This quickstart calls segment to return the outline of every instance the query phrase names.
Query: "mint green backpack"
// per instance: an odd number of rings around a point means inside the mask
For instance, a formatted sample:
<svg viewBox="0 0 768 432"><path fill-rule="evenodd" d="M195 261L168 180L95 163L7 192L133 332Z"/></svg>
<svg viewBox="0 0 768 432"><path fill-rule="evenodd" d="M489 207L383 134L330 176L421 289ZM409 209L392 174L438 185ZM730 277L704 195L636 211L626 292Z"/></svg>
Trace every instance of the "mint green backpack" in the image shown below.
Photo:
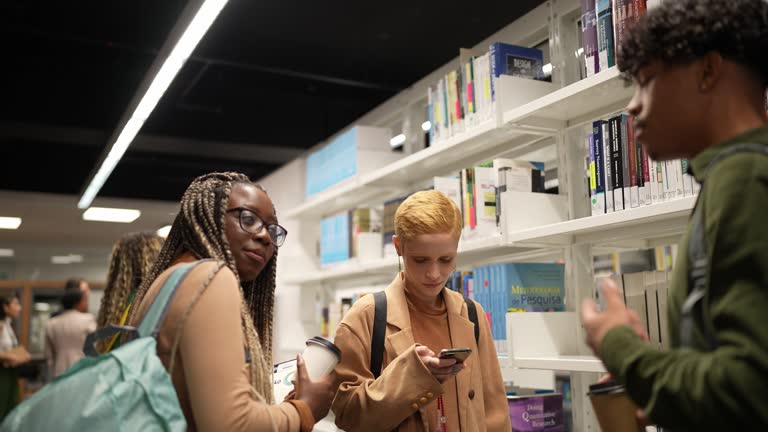
<svg viewBox="0 0 768 432"><path fill-rule="evenodd" d="M86 348L91 351L94 342L110 338L118 332L128 332L139 336L111 352L95 357L86 357L77 363L64 374L45 386L14 409L4 420L0 428L0 432L31 431L186 431L186 422L170 377L156 353L156 338L176 290L186 276L198 262L183 265L173 272L161 288L138 328L113 326L101 329L87 338Z"/></svg>

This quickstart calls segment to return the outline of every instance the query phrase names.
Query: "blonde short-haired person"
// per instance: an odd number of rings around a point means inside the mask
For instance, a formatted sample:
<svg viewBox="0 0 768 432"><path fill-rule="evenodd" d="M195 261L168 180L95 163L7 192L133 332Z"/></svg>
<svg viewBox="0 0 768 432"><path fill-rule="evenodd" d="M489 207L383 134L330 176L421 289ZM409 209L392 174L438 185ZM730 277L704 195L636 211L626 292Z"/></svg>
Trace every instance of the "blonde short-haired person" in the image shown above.
<svg viewBox="0 0 768 432"><path fill-rule="evenodd" d="M469 318L467 305L462 295L445 288L445 283L454 270L461 229L461 212L448 197L438 191L422 191L412 195L400 205L395 215L395 231L394 244L403 261L403 268L386 290L386 325L382 372L376 379L370 369L372 337L375 307L374 296L365 296L355 303L337 329L335 341L344 354L336 370L341 383L332 407L338 426L347 431L507 431L511 429L504 386L491 332L482 307L475 303L480 325L477 344L474 325ZM473 353L461 364L452 359L438 359L440 349L470 347Z"/></svg>

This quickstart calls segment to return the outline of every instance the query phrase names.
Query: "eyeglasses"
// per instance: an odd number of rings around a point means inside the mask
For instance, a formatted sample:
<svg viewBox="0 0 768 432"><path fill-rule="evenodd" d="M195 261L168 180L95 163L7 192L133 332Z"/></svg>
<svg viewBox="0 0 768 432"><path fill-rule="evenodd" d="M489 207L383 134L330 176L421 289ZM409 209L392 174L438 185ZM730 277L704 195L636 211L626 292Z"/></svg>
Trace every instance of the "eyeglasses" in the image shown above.
<svg viewBox="0 0 768 432"><path fill-rule="evenodd" d="M278 224L267 224L257 215L251 210L241 207L226 210L227 213L232 212L239 212L238 218L241 229L252 234L259 234L265 226L273 244L277 247L282 246L287 235L287 230Z"/></svg>

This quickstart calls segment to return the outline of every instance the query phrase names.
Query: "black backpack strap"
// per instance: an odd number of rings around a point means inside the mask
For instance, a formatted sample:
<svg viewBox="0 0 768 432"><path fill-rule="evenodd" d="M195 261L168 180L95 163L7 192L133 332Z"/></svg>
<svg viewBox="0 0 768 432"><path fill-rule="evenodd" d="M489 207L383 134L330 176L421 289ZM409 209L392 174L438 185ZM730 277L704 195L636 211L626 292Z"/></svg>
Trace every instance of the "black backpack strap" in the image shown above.
<svg viewBox="0 0 768 432"><path fill-rule="evenodd" d="M383 361L385 337L386 332L387 304L386 293L383 291L374 293L375 308L373 328L371 344L371 349L370 370L377 380L381 373Z"/></svg>
<svg viewBox="0 0 768 432"><path fill-rule="evenodd" d="M476 342L479 348L479 331L480 333L478 317L476 306L473 300L466 296L463 297L467 306L468 316L470 320L474 326L474 334Z"/></svg>
<svg viewBox="0 0 768 432"><path fill-rule="evenodd" d="M689 269L688 278L691 291L682 305L680 327L680 343L682 347L693 347L693 330L695 326L695 315L699 315L703 322L704 335L711 350L717 349L718 343L711 325L703 319L705 311L703 307L696 312L696 306L706 298L708 283L708 263L707 246L705 233L704 208L704 196L705 184L702 183L693 213L693 227L688 245L688 261ZM706 167L707 173L718 163L732 155L746 152L768 154L768 146L756 144L741 144L730 147L713 158Z"/></svg>

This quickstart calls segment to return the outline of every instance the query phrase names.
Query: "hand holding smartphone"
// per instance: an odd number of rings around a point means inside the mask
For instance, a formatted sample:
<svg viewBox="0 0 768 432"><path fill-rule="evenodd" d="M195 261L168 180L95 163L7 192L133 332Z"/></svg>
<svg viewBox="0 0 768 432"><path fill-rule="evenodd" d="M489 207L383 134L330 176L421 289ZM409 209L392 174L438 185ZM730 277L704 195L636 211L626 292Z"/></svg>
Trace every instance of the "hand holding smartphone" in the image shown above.
<svg viewBox="0 0 768 432"><path fill-rule="evenodd" d="M445 349L441 350L438 357L441 359L447 359L451 358L456 360L458 364L459 363L463 363L469 356L472 352L471 348L465 347L467 348L457 348Z"/></svg>

